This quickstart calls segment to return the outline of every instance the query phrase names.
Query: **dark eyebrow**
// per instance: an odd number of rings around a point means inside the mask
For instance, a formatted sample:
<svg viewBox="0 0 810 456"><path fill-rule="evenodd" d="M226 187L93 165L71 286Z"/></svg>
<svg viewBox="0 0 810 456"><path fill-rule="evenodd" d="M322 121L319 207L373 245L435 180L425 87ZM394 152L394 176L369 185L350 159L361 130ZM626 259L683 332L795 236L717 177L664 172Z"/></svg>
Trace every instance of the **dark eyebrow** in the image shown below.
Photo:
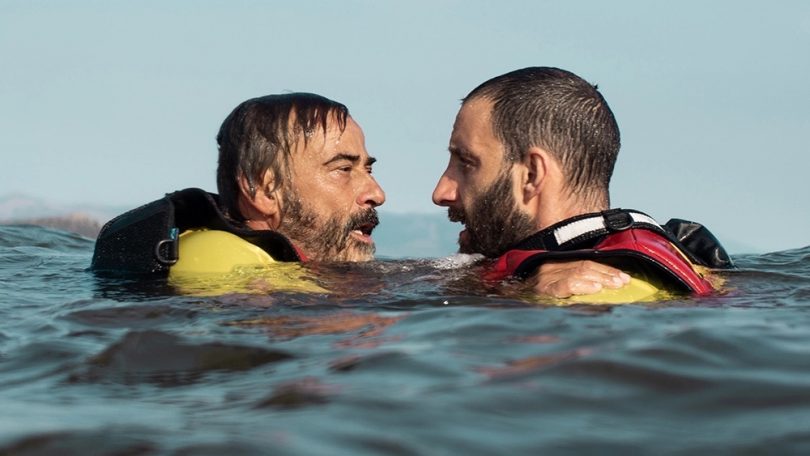
<svg viewBox="0 0 810 456"><path fill-rule="evenodd" d="M451 154L456 155L460 155L465 156L470 154L466 153L462 148L455 146L452 145L448 147L448 150Z"/></svg>
<svg viewBox="0 0 810 456"><path fill-rule="evenodd" d="M447 148L451 155L454 155L463 160L478 163L478 158L466 150L462 148L452 145Z"/></svg>
<svg viewBox="0 0 810 456"><path fill-rule="evenodd" d="M328 165L331 163L343 160L349 161L353 164L357 163L360 159L359 155L355 155L347 153L339 153L323 164ZM370 167L378 160L374 157L369 156L365 161L364 166Z"/></svg>
<svg viewBox="0 0 810 456"><path fill-rule="evenodd" d="M360 159L359 155L355 155L347 153L339 153L334 156L324 163L324 166L338 161L345 160L352 162L352 164L357 163Z"/></svg>

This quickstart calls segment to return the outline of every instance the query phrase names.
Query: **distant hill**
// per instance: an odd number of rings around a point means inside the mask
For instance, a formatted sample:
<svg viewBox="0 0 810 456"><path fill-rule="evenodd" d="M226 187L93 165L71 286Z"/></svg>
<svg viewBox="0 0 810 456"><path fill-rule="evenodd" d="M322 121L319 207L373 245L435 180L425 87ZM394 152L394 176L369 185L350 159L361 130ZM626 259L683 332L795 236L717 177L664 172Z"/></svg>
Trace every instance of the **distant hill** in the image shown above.
<svg viewBox="0 0 810 456"><path fill-rule="evenodd" d="M12 224L19 225L24 224L42 226L64 230L92 238L96 237L103 223L125 210L119 207L94 205L64 204L59 204L26 195L16 194L0 197L0 224Z"/></svg>
<svg viewBox="0 0 810 456"><path fill-rule="evenodd" d="M78 234L90 238L95 238L101 229L102 223L98 220L86 214L80 213L73 213L62 216L46 217L26 219L19 219L7 220L0 222L0 224L27 225L33 225L54 228Z"/></svg>
<svg viewBox="0 0 810 456"><path fill-rule="evenodd" d="M5 223L12 221L46 219L57 218L79 214L103 222L107 221L116 215L125 211L130 208L118 206L83 204L61 204L22 194L13 194L0 197L0 222Z"/></svg>

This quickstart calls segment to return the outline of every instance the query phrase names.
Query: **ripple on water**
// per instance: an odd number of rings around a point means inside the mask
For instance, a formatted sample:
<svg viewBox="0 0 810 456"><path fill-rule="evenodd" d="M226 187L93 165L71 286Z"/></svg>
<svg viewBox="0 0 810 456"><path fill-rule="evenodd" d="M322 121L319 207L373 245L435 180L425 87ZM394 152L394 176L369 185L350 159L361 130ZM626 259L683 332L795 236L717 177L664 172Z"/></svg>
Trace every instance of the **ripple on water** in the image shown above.
<svg viewBox="0 0 810 456"><path fill-rule="evenodd" d="M59 374L71 365L75 364L82 355L79 347L63 341L37 341L7 348L0 352L0 389L29 384L35 381L47 379Z"/></svg>
<svg viewBox="0 0 810 456"><path fill-rule="evenodd" d="M2 230L2 236L0 236L0 249L7 248L16 248L22 246L27 246L46 249L50 249L60 252L80 252L84 253L93 248L94 240L82 236L77 234L57 229L26 225L0 225L0 230Z"/></svg>
<svg viewBox="0 0 810 456"><path fill-rule="evenodd" d="M140 435L130 435L126 432L113 429L104 429L93 431L58 432L39 434L23 438L5 447L0 447L0 454L19 455L76 454L104 454L139 455L154 454L157 449L155 443L143 436L147 435L140 429Z"/></svg>
<svg viewBox="0 0 810 456"><path fill-rule="evenodd" d="M70 376L70 382L108 382L129 384L142 383L149 383L165 387L187 385L197 382L203 378L205 374L214 371L245 371L270 363L274 363L291 359L292 355L280 351L251 346L231 345L217 342L203 343L189 343L172 334L158 331L135 331L128 333L120 340L87 361L84 368Z"/></svg>
<svg viewBox="0 0 810 456"><path fill-rule="evenodd" d="M268 408L288 410L311 406L321 405L329 403L331 396L336 395L338 389L322 384L314 378L306 378L299 380L289 382L276 386L272 394L260 400L255 406L256 409Z"/></svg>
<svg viewBox="0 0 810 456"><path fill-rule="evenodd" d="M113 328L121 327L126 328L137 328L143 326L151 326L162 323L190 321L198 315L198 309L164 304L155 304L144 303L136 305L99 308L74 311L63 317L70 321L86 325Z"/></svg>

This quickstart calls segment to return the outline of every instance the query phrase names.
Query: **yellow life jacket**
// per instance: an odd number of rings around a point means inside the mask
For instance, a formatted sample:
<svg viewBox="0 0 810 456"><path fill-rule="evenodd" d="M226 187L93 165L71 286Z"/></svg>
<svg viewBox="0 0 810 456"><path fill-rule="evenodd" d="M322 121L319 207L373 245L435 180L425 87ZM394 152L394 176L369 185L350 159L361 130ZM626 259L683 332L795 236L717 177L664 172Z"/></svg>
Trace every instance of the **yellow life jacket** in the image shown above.
<svg viewBox="0 0 810 456"><path fill-rule="evenodd" d="M604 288L596 293L584 295L576 295L563 299L556 300L555 304L562 305L581 304L579 303L612 305L619 304L654 302L675 299L684 295L672 291L667 285L654 277L641 276L639 277L631 277L630 282L622 287L617 289ZM693 268L706 280L710 283L715 290L722 290L725 284L724 278L711 272L711 270L702 266L692 264Z"/></svg>
<svg viewBox="0 0 810 456"><path fill-rule="evenodd" d="M616 304L627 303L650 302L657 301L671 297L672 293L662 289L650 282L640 278L632 277L629 283L618 289L614 289L604 288L598 292L593 294L572 296L558 303L563 304L585 303L592 304Z"/></svg>
<svg viewBox="0 0 810 456"><path fill-rule="evenodd" d="M265 293L282 291L312 293L327 293L325 289L319 286L300 263L275 261L269 254L259 247L229 232L203 229L194 229L185 231L179 235L178 260L169 270L169 282L183 293L201 295L217 295L229 293Z"/></svg>

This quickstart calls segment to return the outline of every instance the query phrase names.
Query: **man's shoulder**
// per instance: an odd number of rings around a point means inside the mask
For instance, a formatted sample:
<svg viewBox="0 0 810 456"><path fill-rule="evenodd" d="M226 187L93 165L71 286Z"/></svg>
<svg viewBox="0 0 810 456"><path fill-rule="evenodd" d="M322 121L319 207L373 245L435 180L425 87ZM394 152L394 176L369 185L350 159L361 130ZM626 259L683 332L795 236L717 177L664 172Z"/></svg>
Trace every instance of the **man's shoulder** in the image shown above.
<svg viewBox="0 0 810 456"><path fill-rule="evenodd" d="M171 268L171 274L180 273L228 273L239 267L267 266L276 262L266 251L234 234L226 231L203 229L192 229L182 232L179 236L179 259Z"/></svg>

